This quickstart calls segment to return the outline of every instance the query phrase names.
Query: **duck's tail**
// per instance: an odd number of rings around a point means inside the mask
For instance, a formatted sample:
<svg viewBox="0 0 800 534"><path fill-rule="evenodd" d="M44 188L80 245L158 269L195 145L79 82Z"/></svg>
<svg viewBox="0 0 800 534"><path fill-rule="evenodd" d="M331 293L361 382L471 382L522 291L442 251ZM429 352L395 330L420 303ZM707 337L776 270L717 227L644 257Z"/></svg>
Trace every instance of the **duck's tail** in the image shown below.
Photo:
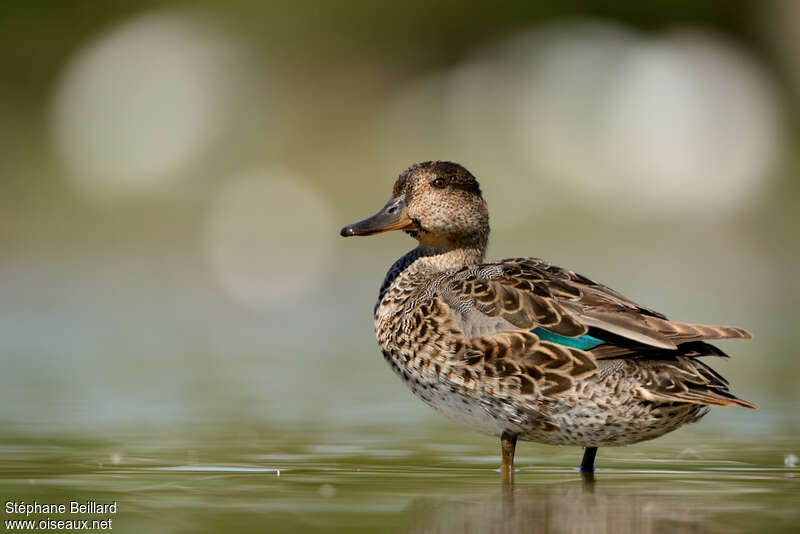
<svg viewBox="0 0 800 534"><path fill-rule="evenodd" d="M643 399L656 402L675 402L697 404L711 406L738 406L753 409L759 409L758 405L738 397L729 391L729 382L717 372L698 358L698 356L713 354L702 349L706 347L714 349L713 355L720 353L719 349L702 342L692 342L678 346L682 355L676 355L674 351L663 351L660 356L650 355L638 362L642 375L638 393Z"/></svg>

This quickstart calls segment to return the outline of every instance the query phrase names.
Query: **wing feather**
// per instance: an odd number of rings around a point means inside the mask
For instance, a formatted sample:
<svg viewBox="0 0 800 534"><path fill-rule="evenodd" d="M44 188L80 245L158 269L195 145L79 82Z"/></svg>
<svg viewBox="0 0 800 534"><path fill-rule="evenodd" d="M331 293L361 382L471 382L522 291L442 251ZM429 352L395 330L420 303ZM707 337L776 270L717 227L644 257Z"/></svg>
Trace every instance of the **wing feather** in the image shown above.
<svg viewBox="0 0 800 534"><path fill-rule="evenodd" d="M465 332L476 330L486 335L488 328L495 328L499 331L514 330L530 330L539 326L553 333L568 337L581 337L591 328L643 345L663 349L675 350L678 344L706 339L749 338L751 334L737 327L699 325L670 321L664 315L639 305L618 293L581 275L546 263L537 259L509 259L500 262L462 269L442 281L441 292L446 302L459 312L459 321ZM495 319L488 322L484 317Z"/></svg>
<svg viewBox="0 0 800 534"><path fill-rule="evenodd" d="M537 259L513 259L461 269L438 279L436 292L456 325L463 333L469 348L463 355L471 369L464 377L484 375L500 381L501 387L518 391L523 395L557 396L569 390L577 380L598 372L598 359L619 358L637 359L640 379L637 391L641 399L655 402L680 402L723 406L736 405L754 408L754 404L736 397L728 391L726 380L696 358L705 355L726 356L723 352L703 340L752 337L747 331L736 327L702 325L670 321L664 315L639 305L618 293L581 275L546 263ZM531 331L538 328L564 337L577 338L589 333L605 343L585 351L542 339Z"/></svg>

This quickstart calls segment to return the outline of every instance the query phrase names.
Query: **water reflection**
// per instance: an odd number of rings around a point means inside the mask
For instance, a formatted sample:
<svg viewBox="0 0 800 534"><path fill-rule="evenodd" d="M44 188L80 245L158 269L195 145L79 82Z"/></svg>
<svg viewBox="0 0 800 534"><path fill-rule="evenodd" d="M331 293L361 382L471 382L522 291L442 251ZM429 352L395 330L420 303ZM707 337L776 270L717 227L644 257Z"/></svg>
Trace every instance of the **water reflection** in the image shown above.
<svg viewBox="0 0 800 534"><path fill-rule="evenodd" d="M543 533L612 533L616 534L681 533L712 532L719 529L710 528L710 514L714 507L697 499L679 495L666 495L661 492L605 485L590 475L583 478L583 485L568 485L558 484L542 486L503 488L467 495L462 495L455 499L417 499L410 507L411 525L408 532L419 533L485 532L500 533L534 532Z"/></svg>

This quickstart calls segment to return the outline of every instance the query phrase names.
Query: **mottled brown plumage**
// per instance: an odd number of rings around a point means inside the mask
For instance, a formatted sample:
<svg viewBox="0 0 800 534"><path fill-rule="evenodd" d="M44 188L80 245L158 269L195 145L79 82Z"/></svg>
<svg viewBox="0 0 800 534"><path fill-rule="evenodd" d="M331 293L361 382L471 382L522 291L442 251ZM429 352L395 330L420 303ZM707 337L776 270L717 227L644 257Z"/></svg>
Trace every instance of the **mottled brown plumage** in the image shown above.
<svg viewBox="0 0 800 534"><path fill-rule="evenodd" d="M731 394L726 380L697 358L709 355L726 356L705 340L751 337L745 330L724 326L709 326L676 322L576 273L531 257L483 263L489 233L488 212L476 179L460 165L447 162L428 162L414 165L402 173L394 185L392 198L377 215L344 228L341 235L368 235L391 229L402 229L421 243L393 264L383 282L375 309L375 330L385 359L419 397L442 413L481 432L503 437L504 457L516 439L589 447L628 444L657 437L703 416L707 406L756 406Z"/></svg>

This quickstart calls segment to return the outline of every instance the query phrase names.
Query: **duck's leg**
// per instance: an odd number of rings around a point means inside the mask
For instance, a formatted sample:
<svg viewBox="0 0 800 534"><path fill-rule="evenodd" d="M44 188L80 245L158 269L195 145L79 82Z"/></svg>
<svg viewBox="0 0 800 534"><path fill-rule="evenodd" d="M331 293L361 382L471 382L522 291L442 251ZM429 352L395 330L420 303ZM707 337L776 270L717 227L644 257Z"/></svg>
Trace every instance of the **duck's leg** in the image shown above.
<svg viewBox="0 0 800 534"><path fill-rule="evenodd" d="M517 439L517 435L512 435L504 431L501 436L502 463L501 468L501 476L503 484L513 484L513 473L514 469L513 464L515 449Z"/></svg>
<svg viewBox="0 0 800 534"><path fill-rule="evenodd" d="M596 455L597 451L597 447L585 447L583 458L580 467L580 471L585 473L594 471L594 462Z"/></svg>

